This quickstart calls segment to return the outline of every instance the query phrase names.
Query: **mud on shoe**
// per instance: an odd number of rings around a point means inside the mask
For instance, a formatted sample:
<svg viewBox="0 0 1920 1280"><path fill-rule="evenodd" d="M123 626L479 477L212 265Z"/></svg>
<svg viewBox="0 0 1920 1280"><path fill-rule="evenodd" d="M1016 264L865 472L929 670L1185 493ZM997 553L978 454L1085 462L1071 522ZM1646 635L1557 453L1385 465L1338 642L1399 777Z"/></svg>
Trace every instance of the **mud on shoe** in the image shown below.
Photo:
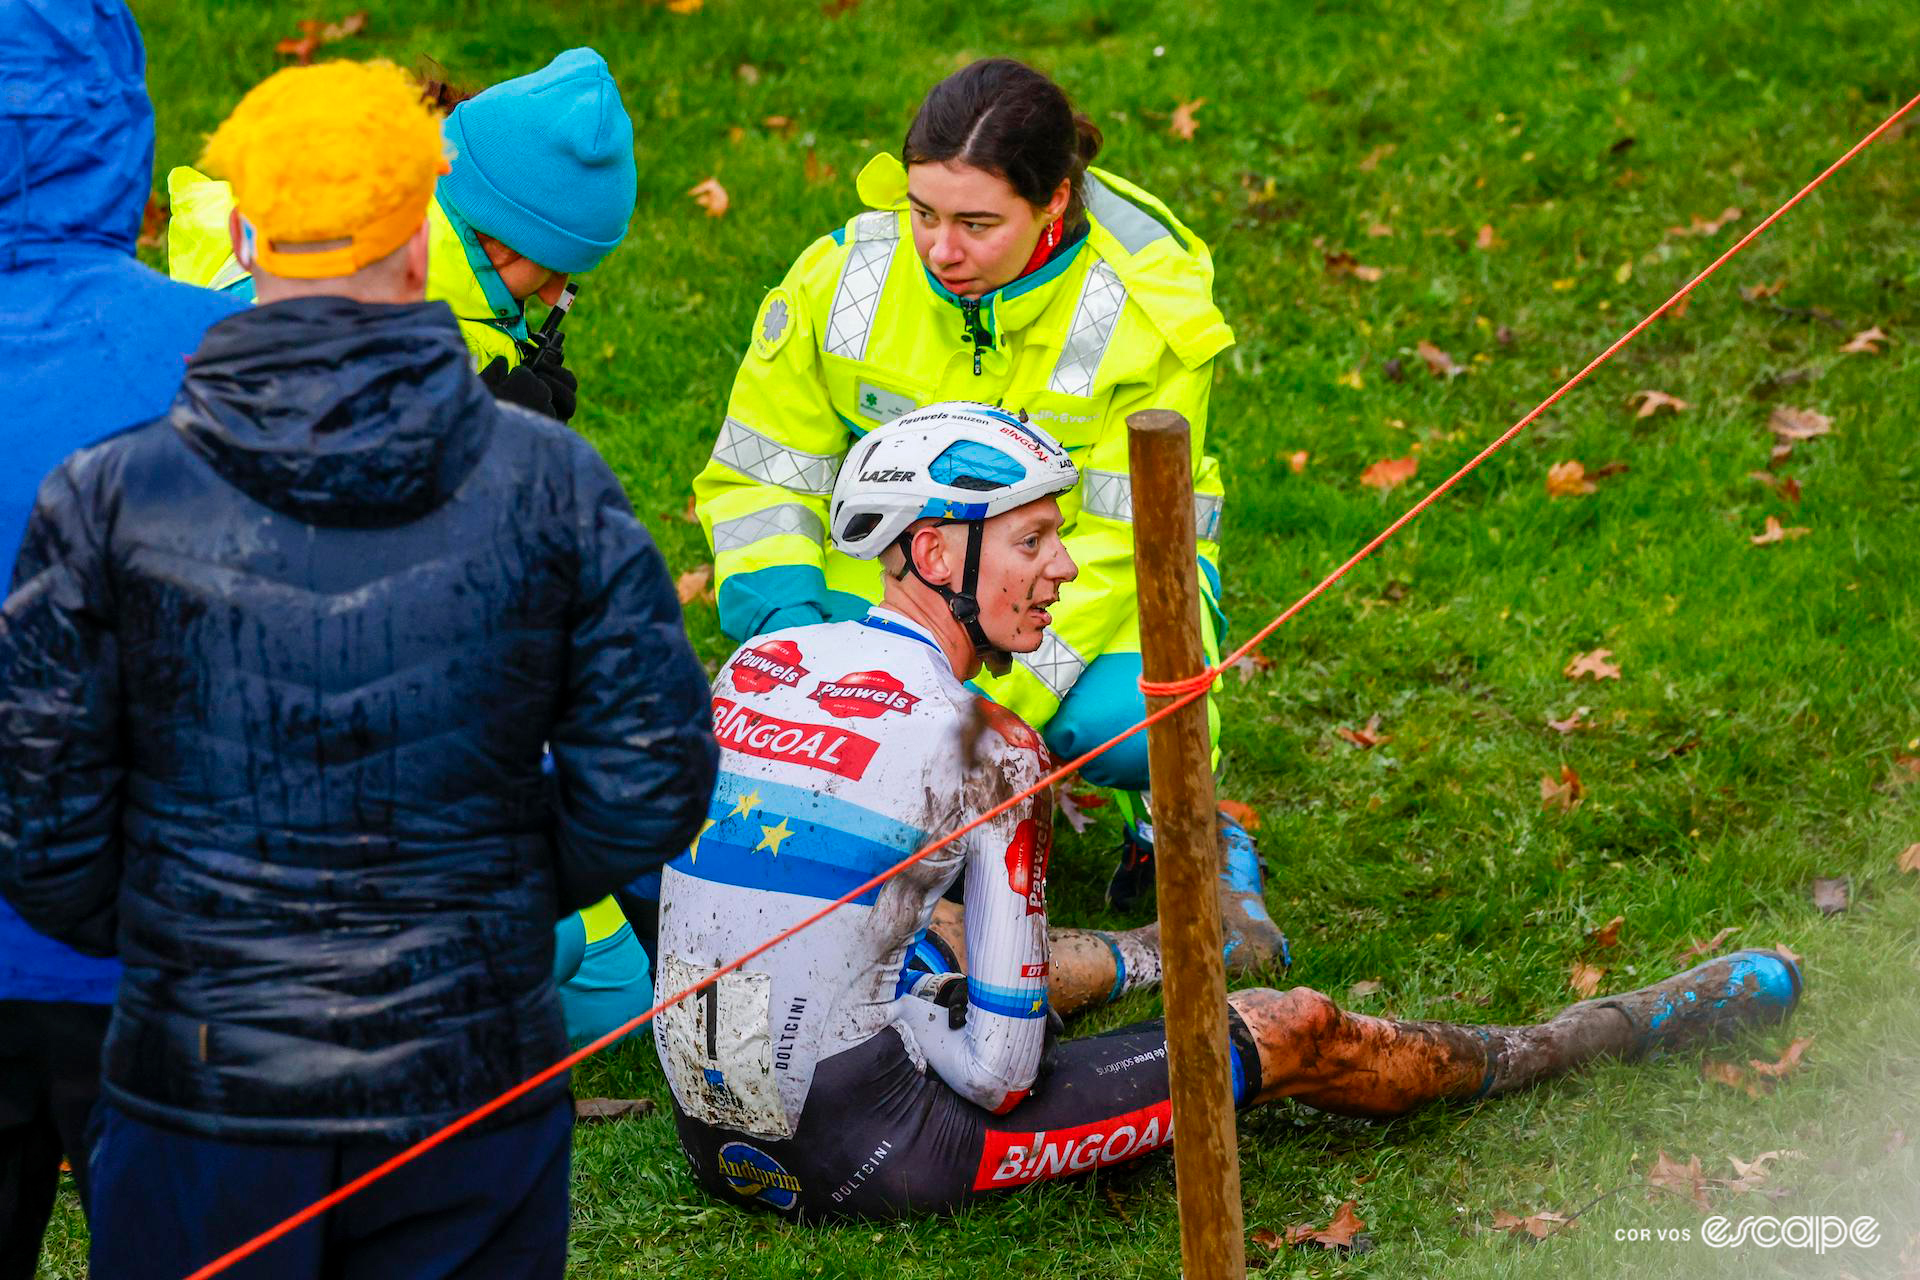
<svg viewBox="0 0 1920 1280"><path fill-rule="evenodd" d="M1712 959L1656 984L1630 992L1585 1001L1562 1012L1561 1019L1590 1010L1610 1009L1628 1019L1636 1039L1627 1056L1636 1057L1657 1054L1731 1037L1743 1029L1768 1025L1784 1020L1793 1011L1803 991L1803 979L1797 963L1773 951L1745 950Z"/></svg>
<svg viewBox="0 0 1920 1280"><path fill-rule="evenodd" d="M1289 944L1268 913L1263 897L1263 866L1258 847L1250 833L1222 811L1217 816L1221 863L1219 898L1222 918L1225 968L1229 976L1252 974L1266 969L1277 960L1284 970L1292 965Z"/></svg>

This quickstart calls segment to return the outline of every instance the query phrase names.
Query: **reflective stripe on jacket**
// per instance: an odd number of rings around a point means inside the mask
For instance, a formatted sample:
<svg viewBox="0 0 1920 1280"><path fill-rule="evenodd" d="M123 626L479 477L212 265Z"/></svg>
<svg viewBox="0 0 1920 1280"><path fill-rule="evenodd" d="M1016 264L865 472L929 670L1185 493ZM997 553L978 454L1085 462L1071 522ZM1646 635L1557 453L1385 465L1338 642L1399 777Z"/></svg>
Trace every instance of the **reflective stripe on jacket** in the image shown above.
<svg viewBox="0 0 1920 1280"><path fill-rule="evenodd" d="M429 252L427 300L446 302L453 311L478 370L503 357L510 368L521 363L516 339L527 338L523 306L509 294L465 220L436 197L429 207ZM233 205L230 185L182 165L167 173L170 214L167 232L168 272L174 280L253 297L251 278L232 255L227 221Z"/></svg>
<svg viewBox="0 0 1920 1280"><path fill-rule="evenodd" d="M1222 484L1217 463L1202 453L1213 357L1233 343L1232 334L1211 298L1212 262L1206 246L1157 199L1108 171L1090 169L1083 189L1089 233L1041 268L979 299L977 326L969 327L962 301L935 281L917 258L907 220L905 170L883 154L860 175L860 195L873 208L807 248L761 308L709 463L695 481L698 514L713 546L721 624L736 639L817 619L856 616L880 594L878 566L839 555L826 545L827 503L841 459L855 437L916 407L944 399L974 399L1024 411L1068 447L1083 473L1080 486L1061 500L1068 546L1081 574L1066 590L1042 650L1022 656L1010 676L979 683L1034 725L1045 723L1088 664L1103 652L1138 648L1126 416L1147 407L1176 410L1193 425L1196 525L1208 600L1217 601Z"/></svg>

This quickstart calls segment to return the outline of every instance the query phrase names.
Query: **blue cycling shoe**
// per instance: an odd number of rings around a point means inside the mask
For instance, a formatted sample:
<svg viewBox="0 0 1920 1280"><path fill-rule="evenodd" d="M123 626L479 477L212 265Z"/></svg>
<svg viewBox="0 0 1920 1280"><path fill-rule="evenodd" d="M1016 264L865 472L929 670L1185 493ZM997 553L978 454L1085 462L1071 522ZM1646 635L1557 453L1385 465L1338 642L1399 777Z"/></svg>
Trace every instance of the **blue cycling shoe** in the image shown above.
<svg viewBox="0 0 1920 1280"><path fill-rule="evenodd" d="M1223 812L1217 815L1222 866L1219 895L1222 916L1225 964L1229 976L1264 971L1276 960L1284 970L1292 966L1288 941L1272 920L1264 901L1262 860L1252 835L1241 825Z"/></svg>
<svg viewBox="0 0 1920 1280"><path fill-rule="evenodd" d="M1634 1040L1623 1056L1635 1058L1686 1048L1712 1040L1729 1038L1745 1028L1769 1025L1784 1020L1797 1005L1805 984L1797 963L1773 951L1745 950L1712 959L1656 984L1630 992L1588 1000L1565 1009L1554 1021L1607 1008L1627 1019Z"/></svg>
<svg viewBox="0 0 1920 1280"><path fill-rule="evenodd" d="M1283 968L1291 968L1290 946L1267 912L1263 895L1263 863L1256 843L1246 828L1223 812L1217 813L1221 870L1219 895L1224 935L1223 953L1230 976L1265 971L1276 959ZM1143 796L1135 793L1115 793L1125 822L1121 861L1111 877L1107 892L1108 907L1117 912L1130 912L1150 902L1155 886L1153 830Z"/></svg>

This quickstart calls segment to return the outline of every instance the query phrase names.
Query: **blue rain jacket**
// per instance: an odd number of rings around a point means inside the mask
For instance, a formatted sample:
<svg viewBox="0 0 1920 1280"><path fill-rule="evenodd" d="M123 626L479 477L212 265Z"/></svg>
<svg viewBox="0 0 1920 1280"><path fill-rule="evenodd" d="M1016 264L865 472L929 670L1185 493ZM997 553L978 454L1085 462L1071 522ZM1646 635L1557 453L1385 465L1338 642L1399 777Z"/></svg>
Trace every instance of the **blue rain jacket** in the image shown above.
<svg viewBox="0 0 1920 1280"><path fill-rule="evenodd" d="M381 306L318 296L253 307L211 327L167 416L71 456L43 485L20 555L20 584L0 613L0 790L0 889L35 927L91 950L117 950L125 966L103 1053L102 1092L122 1111L170 1128L258 1141L412 1140L550 1064L568 1050L552 976L554 922L682 853L706 815L717 763L706 676L688 643L672 577L604 460L563 425L492 399L444 302Z"/></svg>
<svg viewBox="0 0 1920 1280"><path fill-rule="evenodd" d="M4 591L34 496L43 476L74 450L163 411L181 382L187 360L208 326L243 305L210 291L177 284L139 264L133 256L152 179L154 117L144 84L144 51L135 20L119 0L0 0L0 366L7 384L7 411L0 419L0 591ZM6 903L0 900L0 1000L112 1002L120 968L113 960L82 955L29 929Z"/></svg>

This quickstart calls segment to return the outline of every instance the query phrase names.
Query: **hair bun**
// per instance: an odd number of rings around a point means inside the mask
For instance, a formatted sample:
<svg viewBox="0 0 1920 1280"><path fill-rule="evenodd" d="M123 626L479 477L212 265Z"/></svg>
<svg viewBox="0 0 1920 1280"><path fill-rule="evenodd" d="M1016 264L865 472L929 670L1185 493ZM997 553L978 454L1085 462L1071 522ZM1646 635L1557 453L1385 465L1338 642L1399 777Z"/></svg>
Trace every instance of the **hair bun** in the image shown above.
<svg viewBox="0 0 1920 1280"><path fill-rule="evenodd" d="M1096 158L1103 145L1103 134L1097 125L1084 113L1075 113L1074 124L1077 137L1076 152L1082 166L1089 164Z"/></svg>

